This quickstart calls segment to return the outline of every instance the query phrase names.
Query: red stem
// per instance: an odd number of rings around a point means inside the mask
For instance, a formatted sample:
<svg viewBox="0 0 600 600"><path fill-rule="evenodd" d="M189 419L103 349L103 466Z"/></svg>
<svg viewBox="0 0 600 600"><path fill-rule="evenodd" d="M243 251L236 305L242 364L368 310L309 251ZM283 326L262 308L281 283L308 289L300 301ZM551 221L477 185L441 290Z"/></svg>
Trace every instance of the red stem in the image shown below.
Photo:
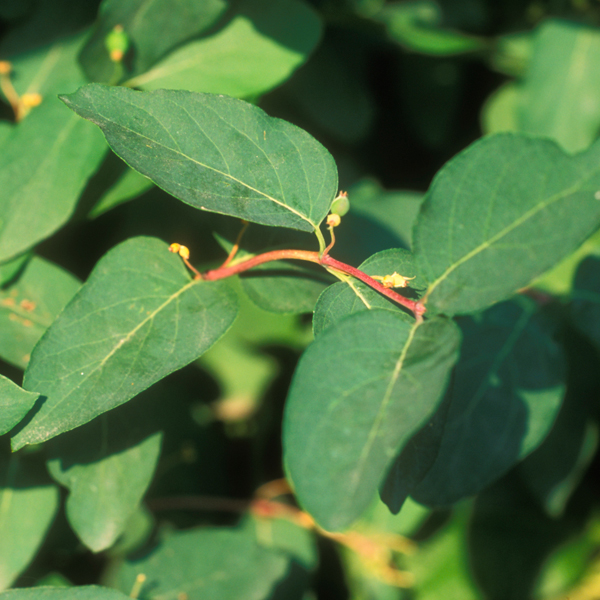
<svg viewBox="0 0 600 600"><path fill-rule="evenodd" d="M241 273L261 264L278 260L296 259L316 263L350 275L360 280L370 287L391 300L411 310L419 321L427 308L419 302L411 300L386 287L358 269L334 259L327 252L320 256L318 252L288 249L267 252L253 257L234 265L221 267L202 274L201 280L213 281Z"/></svg>

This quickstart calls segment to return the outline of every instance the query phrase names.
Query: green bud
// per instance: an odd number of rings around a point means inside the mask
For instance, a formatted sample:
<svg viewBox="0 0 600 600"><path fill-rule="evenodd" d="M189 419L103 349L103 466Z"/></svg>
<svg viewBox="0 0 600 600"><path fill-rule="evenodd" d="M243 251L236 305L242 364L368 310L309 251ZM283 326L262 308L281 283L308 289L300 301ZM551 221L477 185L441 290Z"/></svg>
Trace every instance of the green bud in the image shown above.
<svg viewBox="0 0 600 600"><path fill-rule="evenodd" d="M111 59L115 62L120 62L127 51L129 47L129 38L121 25L116 25L109 34L105 37L105 45L109 53Z"/></svg>

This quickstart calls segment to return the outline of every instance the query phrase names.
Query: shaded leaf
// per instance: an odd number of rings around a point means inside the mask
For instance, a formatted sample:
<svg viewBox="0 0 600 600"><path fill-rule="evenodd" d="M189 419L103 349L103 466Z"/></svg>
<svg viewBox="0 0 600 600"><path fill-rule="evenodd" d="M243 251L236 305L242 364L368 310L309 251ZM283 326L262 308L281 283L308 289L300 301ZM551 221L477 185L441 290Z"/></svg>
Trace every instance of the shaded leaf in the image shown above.
<svg viewBox="0 0 600 600"><path fill-rule="evenodd" d="M73 529L84 544L96 553L113 545L125 528L130 517L138 506L152 479L160 453L161 443L159 402L167 400L160 392L151 398L145 396L103 415L89 423L50 442L48 468L51 476L70 490L66 507L67 517Z"/></svg>
<svg viewBox="0 0 600 600"><path fill-rule="evenodd" d="M4 286L5 284L9 282L20 272L31 257L29 253L25 253L20 256L7 262L0 264L0 285Z"/></svg>
<svg viewBox="0 0 600 600"><path fill-rule="evenodd" d="M339 282L327 288L320 296L314 310L313 323L313 331L316 336L349 314L374 309L383 309L404 316L407 323L413 323L413 318L403 311L400 306L389 300L365 284L358 280L351 278L346 282ZM383 276L397 272L406 277L412 277L417 274L412 255L408 251L401 249L391 249L375 254L358 267L368 275ZM417 297L416 290L426 288L426 283L420 276L409 282L408 287L398 290L402 295Z"/></svg>
<svg viewBox="0 0 600 600"><path fill-rule="evenodd" d="M284 121L268 117L261 109L237 99L178 91L137 92L132 90L91 84L62 99L79 114L100 126L113 150L135 169L149 177L163 189L195 207L242 218L254 222L309 231L314 230L326 215L337 190L337 171L332 157L319 143L302 130Z"/></svg>
<svg viewBox="0 0 600 600"><path fill-rule="evenodd" d="M131 43L135 73L143 73L168 52L182 43L210 28L222 16L228 5L228 0L204 0L200 2L196 0L104 0L100 6L99 15L94 31L80 54L80 60L90 80L109 83L115 78L115 63L110 59L105 40L115 26L120 25Z"/></svg>
<svg viewBox="0 0 600 600"><path fill-rule="evenodd" d="M16 280L9 285L0 289L0 357L8 362L22 368L27 366L32 351L36 343L81 286L80 282L72 275L50 262L38 257L32 257Z"/></svg>
<svg viewBox="0 0 600 600"><path fill-rule="evenodd" d="M582 261L577 270L571 295L572 299L570 314L572 320L578 330L594 344L596 348L600 348L600 258L593 256L589 256Z"/></svg>
<svg viewBox="0 0 600 600"><path fill-rule="evenodd" d="M562 349L553 339L552 333L536 315L534 304L510 302L501 304L477 316L461 319L460 324L463 335L461 355L448 390L450 406L442 431L436 431L442 438L435 462L411 495L419 502L432 506L449 505L463 498L477 493L502 475L536 448L548 434L560 409L565 389L565 361ZM431 443L439 444L438 440L432 438Z"/></svg>
<svg viewBox="0 0 600 600"><path fill-rule="evenodd" d="M306 4L298 0L242 0L236 6L236 12L231 21L222 28L208 36L188 43L171 53L153 67L128 81L126 85L148 90L161 89L184 89L190 91L225 94L236 97L250 98L263 93L286 80L307 58L320 39L321 27L317 14Z"/></svg>
<svg viewBox="0 0 600 600"><path fill-rule="evenodd" d="M68 220L88 179L97 168L106 150L106 145L96 130L68 112L55 97L57 93L76 89L86 81L75 63L81 37L56 43L51 47L27 55L14 61L14 68L17 91L42 94L42 104L34 109L20 122L13 126L4 140L0 163L0 263L14 258L53 233Z"/></svg>
<svg viewBox="0 0 600 600"><path fill-rule="evenodd" d="M126 561L115 575L114 585L125 592L131 589L138 573L146 573L147 579L142 589L142 597L152 600L184 595L190 600L222 600L228 598L242 598L250 600L268 599L275 584L286 576L292 558L301 558L289 533L282 540L285 545L283 550L278 541L279 535L273 536L269 545L261 543L260 533L263 525L266 533L272 528L277 532L277 522L259 522L247 518L239 528L203 528L174 533L163 540L159 546L144 559ZM306 547L308 532L293 526L300 538L300 548ZM287 549L292 542L292 552ZM303 550L305 556L310 556Z"/></svg>
<svg viewBox="0 0 600 600"><path fill-rule="evenodd" d="M125 169L114 185L107 190L93 207L87 216L94 218L115 207L125 202L135 198L152 188L153 184L151 180L136 171L125 166Z"/></svg>
<svg viewBox="0 0 600 600"><path fill-rule="evenodd" d="M20 422L34 405L40 394L25 391L6 377L0 375L0 436L8 432Z"/></svg>
<svg viewBox="0 0 600 600"><path fill-rule="evenodd" d="M116 590L98 586L79 586L70 588L60 587L36 587L24 589L20 589L8 590L2 594L3 599L8 600L125 600L129 597Z"/></svg>
<svg viewBox="0 0 600 600"><path fill-rule="evenodd" d="M394 457L434 411L444 390L449 371L457 357L460 336L454 322L442 319L410 324L400 314L376 309L350 316L318 337L303 355L295 374L286 407L284 422L284 443L286 468L300 502L324 529L340 530L351 524L369 505Z"/></svg>
<svg viewBox="0 0 600 600"><path fill-rule="evenodd" d="M27 567L42 542L58 508L58 491L56 486L49 484L44 472L40 473L18 455L7 457L0 457L0 538L0 590L9 587L20 573Z"/></svg>
<svg viewBox="0 0 600 600"><path fill-rule="evenodd" d="M211 282L191 280L180 258L168 252L166 244L154 238L134 238L116 247L100 260L86 283L37 345L25 375L24 388L44 395L46 400L28 424L12 438L13 449L43 441L83 424L130 399L157 381L199 357L230 327L237 313L237 297L227 281Z"/></svg>
<svg viewBox="0 0 600 600"><path fill-rule="evenodd" d="M600 166L600 142L586 152L575 156L566 155L553 142L511 134L498 134L479 140L444 166L432 183L416 223L414 232L415 254L420 271L432 282L425 296L428 308L448 314L472 312L508 297L574 250L597 228L600 221Z"/></svg>

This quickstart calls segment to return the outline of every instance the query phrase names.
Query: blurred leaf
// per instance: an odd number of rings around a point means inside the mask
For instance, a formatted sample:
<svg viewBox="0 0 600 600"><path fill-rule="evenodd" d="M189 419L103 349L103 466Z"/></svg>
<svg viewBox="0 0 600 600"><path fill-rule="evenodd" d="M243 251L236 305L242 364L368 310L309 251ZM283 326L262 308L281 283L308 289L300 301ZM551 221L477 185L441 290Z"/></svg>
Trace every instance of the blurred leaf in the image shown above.
<svg viewBox="0 0 600 600"><path fill-rule="evenodd" d="M39 394L25 391L6 377L0 375L0 435L7 433L21 421L33 406L38 398Z"/></svg>
<svg viewBox="0 0 600 600"><path fill-rule="evenodd" d="M288 533L283 539L283 549L278 543L278 535L273 535L277 527L277 522L261 522L246 518L240 527L204 528L172 533L162 541L158 547L144 558L125 562L114 576L114 586L125 592L131 589L139 572L148 576L142 590L142 597L149 600L185 596L189 600L268 599L276 583L284 578L290 569L292 560L299 560L300 556L295 548L291 552L286 547L293 541ZM305 537L311 534L294 526L298 534ZM261 543L261 535L265 535L265 542Z"/></svg>
<svg viewBox="0 0 600 600"><path fill-rule="evenodd" d="M533 303L508 302L496 306L480 314L459 320L463 336L461 355L448 390L450 406L442 431L434 431L432 443L437 443L436 436L442 436L437 459L411 495L419 502L434 506L447 505L477 493L502 475L536 448L550 431L561 405L565 389L565 361L562 349L553 339L552 333L536 315Z"/></svg>
<svg viewBox="0 0 600 600"><path fill-rule="evenodd" d="M391 38L410 50L435 55L450 55L473 52L484 49L486 45L484 40L479 38L455 31L445 29L441 26L442 16L439 5L431 0L410 0L402 2L397 2L386 5L376 18L385 24Z"/></svg>
<svg viewBox="0 0 600 600"><path fill-rule="evenodd" d="M153 182L143 175L124 165L125 169L114 185L107 190L89 212L88 217L94 218L115 207L127 201L135 198L153 187Z"/></svg>
<svg viewBox="0 0 600 600"><path fill-rule="evenodd" d="M232 20L219 30L204 38L192 41L174 51L150 69L134 77L127 82L127 86L151 90L164 88L223 94L237 97L250 98L265 92L286 80L298 66L304 62L317 44L321 31L321 25L316 13L300 0L241 0L236 6L236 12Z"/></svg>
<svg viewBox="0 0 600 600"><path fill-rule="evenodd" d="M2 359L23 369L27 366L32 351L36 343L81 286L80 282L72 275L50 262L34 256L26 265L19 277L6 286L0 288L0 355Z"/></svg>
<svg viewBox="0 0 600 600"><path fill-rule="evenodd" d="M271 118L257 107L232 98L176 91L137 92L123 88L113 88L92 84L63 99L73 110L101 127L114 151L138 171L150 177L162 188L194 207L239 217L254 222L309 231L314 230L325 217L337 191L337 170L332 157L319 143L302 130L282 120Z"/></svg>
<svg viewBox="0 0 600 600"><path fill-rule="evenodd" d="M2 594L3 600L125 600L130 597L115 590L98 586L81 586L72 588L58 587L36 587L25 589L20 589L8 590Z"/></svg>
<svg viewBox="0 0 600 600"><path fill-rule="evenodd" d="M323 528L334 531L346 528L367 508L393 458L433 412L444 390L448 374L457 356L460 335L453 321L436 319L410 325L401 315L376 309L349 316L317 338L304 354L295 373L286 407L284 422L284 443L286 468L299 501Z"/></svg>
<svg viewBox="0 0 600 600"><path fill-rule="evenodd" d="M470 563L465 546L465 542L469 512L469 506L464 504L455 508L449 521L431 537L420 544L418 550L412 555L407 557L406 562L408 570L413 573L415 581L413 589L416 597L420 600L483 600L484 596L474 583L470 568Z"/></svg>
<svg viewBox="0 0 600 600"><path fill-rule="evenodd" d="M376 309L384 309L403 316L407 323L414 323L413 318L403 311L400 307L358 280L351 278L346 282L339 282L328 287L320 296L314 310L313 321L313 335L317 336L344 317L352 313ZM368 275L383 276L397 272L406 277L411 277L417 273L412 256L408 251L401 249L390 249L374 255L358 267ZM407 295L426 286L426 282L421 277L408 282L408 287L400 290L401 295Z"/></svg>
<svg viewBox="0 0 600 600"><path fill-rule="evenodd" d="M482 128L486 134L519 131L518 109L522 94L521 87L512 82L504 84L490 95L482 108L481 117Z"/></svg>
<svg viewBox="0 0 600 600"><path fill-rule="evenodd" d="M131 402L49 442L48 470L54 479L69 489L66 509L68 521L83 543L95 553L110 547L122 533L150 483L160 454L161 443L159 403L168 399L159 393L156 399L140 398L145 403Z"/></svg>
<svg viewBox="0 0 600 600"><path fill-rule="evenodd" d="M551 138L561 145L566 151L573 153L587 149L597 137L600 126L600 50L600 33L597 28L588 27L569 21L547 20L539 28L534 39L533 52L524 81L519 117L522 131Z"/></svg>
<svg viewBox="0 0 600 600"><path fill-rule="evenodd" d="M25 569L33 558L55 516L58 506L59 495L56 486L49 484L44 473L39 473L18 455L0 458L0 540L0 590L7 588L14 582L19 573Z"/></svg>
<svg viewBox="0 0 600 600"><path fill-rule="evenodd" d="M600 257L590 255L581 262L576 274L571 295L572 299L570 310L571 319L578 330L598 348L600 348Z"/></svg>
<svg viewBox="0 0 600 600"><path fill-rule="evenodd" d="M553 142L512 134L497 134L478 141L446 164L434 179L415 225L415 255L420 271L432 282L424 298L428 308L448 314L472 312L508 297L571 252L596 230L600 221L600 170L599 166L600 142L578 156L565 155Z"/></svg>
<svg viewBox="0 0 600 600"><path fill-rule="evenodd" d="M2 264L0 264L0 286L4 286L9 282L22 270L24 266L31 257L29 253L25 253L18 257Z"/></svg>
<svg viewBox="0 0 600 600"><path fill-rule="evenodd" d="M134 73L142 73L148 69L163 56L184 42L208 29L217 22L229 5L227 0L140 0L104 0L100 7L99 16L93 33L80 54L80 59L89 80L109 83L115 76L115 63L110 59L105 40L115 26L120 25L132 44Z"/></svg>
<svg viewBox="0 0 600 600"><path fill-rule="evenodd" d="M572 514L559 519L550 519L540 511L526 491L522 489L517 478L507 477L478 495L474 508L469 530L469 554L476 579L490 600L531 598L533 590L543 564L554 551L569 538L580 532L586 521L585 511L577 510Z"/></svg>
<svg viewBox="0 0 600 600"><path fill-rule="evenodd" d="M56 43L52 46L14 60L15 86L18 93L40 93L43 99L41 105L35 108L20 122L13 126L4 140L0 163L0 263L14 258L53 233L69 219L88 179L99 165L107 147L94 127L82 121L65 109L55 96L59 92L74 90L85 82L76 62L76 54L82 38L78 38Z"/></svg>
<svg viewBox="0 0 600 600"><path fill-rule="evenodd" d="M209 282L191 280L180 258L168 252L165 244L156 238L132 238L113 249L99 261L86 283L37 345L25 375L24 388L43 394L47 399L28 424L12 438L13 449L52 438L60 433L68 431L125 402L167 375L196 359L227 331L237 314L237 297L227 281Z"/></svg>

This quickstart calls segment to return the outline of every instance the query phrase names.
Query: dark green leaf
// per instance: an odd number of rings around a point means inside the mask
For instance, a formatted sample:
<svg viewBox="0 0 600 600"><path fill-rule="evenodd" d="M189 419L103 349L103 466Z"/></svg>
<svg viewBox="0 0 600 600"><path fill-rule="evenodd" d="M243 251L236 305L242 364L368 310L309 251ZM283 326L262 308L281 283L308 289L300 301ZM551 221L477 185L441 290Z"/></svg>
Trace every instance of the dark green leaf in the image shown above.
<svg viewBox="0 0 600 600"><path fill-rule="evenodd" d="M35 344L82 285L76 278L52 263L38 257L33 257L16 280L7 286L0 288L0 357L10 363L22 368L26 367Z"/></svg>
<svg viewBox="0 0 600 600"><path fill-rule="evenodd" d="M43 98L41 105L32 109L24 119L13 127L4 140L0 163L0 263L14 258L53 233L68 220L88 179L97 168L106 150L106 145L96 130L67 111L55 97L57 93L76 89L86 81L77 67L76 54L82 38L75 38L15 60L14 69L18 92L39 92Z"/></svg>
<svg viewBox="0 0 600 600"><path fill-rule="evenodd" d="M384 309L405 316L408 323L413 323L413 318L404 313L400 307L358 280L349 277L348 282L339 282L327 288L320 296L314 311L313 324L313 329L315 336L319 335L322 331L338 322L342 318L352 313L374 309ZM368 275L383 276L397 272L403 276L411 277L417 274L412 255L408 251L401 249L390 249L374 255L358 267ZM428 285L420 276L409 282L407 288L398 290L401 294L413 298L417 297L416 290L423 289Z"/></svg>
<svg viewBox="0 0 600 600"><path fill-rule="evenodd" d="M351 524L369 505L394 457L434 411L444 390L449 371L457 357L460 335L452 320L438 319L410 324L399 314L375 309L350 316L323 333L305 352L296 371L287 403L284 424L285 465L299 501L325 529L340 530Z"/></svg>
<svg viewBox="0 0 600 600"><path fill-rule="evenodd" d="M70 430L123 403L165 376L196 359L227 331L237 314L237 298L228 281L208 282L191 280L180 258L168 252L166 244L154 238L134 238L118 246L99 261L87 282L36 346L24 380L25 389L43 394L47 399L24 429L13 436L13 449L43 441Z"/></svg>
<svg viewBox="0 0 600 600"><path fill-rule="evenodd" d="M160 452L161 438L158 421L161 414L159 402L169 401L162 393L153 394L154 389L149 391L151 398L147 394L114 410L71 432L66 433L49 444L48 470L54 479L70 490L66 508L68 521L83 543L96 553L111 546L123 531L151 481Z"/></svg>
<svg viewBox="0 0 600 600"><path fill-rule="evenodd" d="M565 360L561 347L553 340L552 333L536 315L532 303L502 303L475 317L462 319L460 323L463 334L461 355L448 390L450 407L443 429L437 459L424 478L411 495L419 502L429 505L448 505L478 492L502 475L536 448L548 434L560 409L565 389Z"/></svg>
<svg viewBox="0 0 600 600"><path fill-rule="evenodd" d="M416 260L421 272L432 282L424 298L429 308L449 314L470 312L484 308L513 294L574 250L597 228L600 221L600 143L595 144L587 152L574 156L565 155L553 142L511 134L497 134L480 140L449 162L436 176L428 193L415 226L414 237Z"/></svg>
<svg viewBox="0 0 600 600"><path fill-rule="evenodd" d="M130 597L115 590L98 586L81 586L72 588L58 587L36 587L24 589L20 589L8 590L2 594L3 600L125 600Z"/></svg>
<svg viewBox="0 0 600 600"><path fill-rule="evenodd" d="M600 348L600 258L593 256L589 256L581 262L576 273L572 294L571 318L579 331L594 343L595 347Z"/></svg>
<svg viewBox="0 0 600 600"><path fill-rule="evenodd" d="M114 585L125 592L131 589L139 573L146 573L147 579L142 590L142 597L150 600L184 596L190 600L224 600L229 599L266 600L277 582L285 577L293 557L302 564L305 560L315 561L307 547L309 533L294 526L295 536L277 534L277 521L263 523L247 518L241 527L231 528L204 528L175 533L166 538L156 550L141 560L125 562L117 573ZM261 526L274 529L268 543L261 543Z"/></svg>
<svg viewBox="0 0 600 600"><path fill-rule="evenodd" d="M58 507L58 490L56 486L49 484L43 473L39 473L18 455L13 455L7 458L0 457L0 541L0 590L9 587L18 575L32 560L48 529L53 520Z"/></svg>
<svg viewBox="0 0 600 600"><path fill-rule="evenodd" d="M90 218L94 218L115 207L129 200L136 198L153 187L152 181L138 172L126 167L125 169L113 186L108 189L94 206L88 215Z"/></svg>
<svg viewBox="0 0 600 600"><path fill-rule="evenodd" d="M331 283L331 279L323 269L316 269L290 262L282 261L276 261L253 269L247 272L241 277L242 287L245 292L256 305L265 310L282 314L305 313L312 312L321 292Z"/></svg>
<svg viewBox="0 0 600 600"><path fill-rule="evenodd" d="M135 73L143 73L168 52L179 45L209 28L215 23L227 8L227 0L140 0L104 0L100 7L99 17L94 32L81 52L80 58L83 66L90 80L108 83L114 79L116 66L109 56L105 40L115 26L120 25L131 43Z"/></svg>
<svg viewBox="0 0 600 600"><path fill-rule="evenodd" d="M39 394L28 392L24 390L4 376L0 376L0 435L7 433L21 421L33 406L38 398Z"/></svg>
<svg viewBox="0 0 600 600"><path fill-rule="evenodd" d="M100 126L113 150L134 168L150 178L161 187L185 202L199 208L239 217L249 221L307 231L313 231L326 215L337 191L337 170L332 157L319 143L302 130L284 121L269 117L257 107L232 98L178 91L141 92L92 84L62 99L77 113Z"/></svg>
<svg viewBox="0 0 600 600"><path fill-rule="evenodd" d="M321 27L318 17L305 3L298 0L243 0L236 5L236 14L223 28L204 38L190 42L171 53L153 67L128 81L127 86L151 90L163 88L225 94L236 97L250 98L261 94L286 80L298 66L304 62L319 40Z"/></svg>

